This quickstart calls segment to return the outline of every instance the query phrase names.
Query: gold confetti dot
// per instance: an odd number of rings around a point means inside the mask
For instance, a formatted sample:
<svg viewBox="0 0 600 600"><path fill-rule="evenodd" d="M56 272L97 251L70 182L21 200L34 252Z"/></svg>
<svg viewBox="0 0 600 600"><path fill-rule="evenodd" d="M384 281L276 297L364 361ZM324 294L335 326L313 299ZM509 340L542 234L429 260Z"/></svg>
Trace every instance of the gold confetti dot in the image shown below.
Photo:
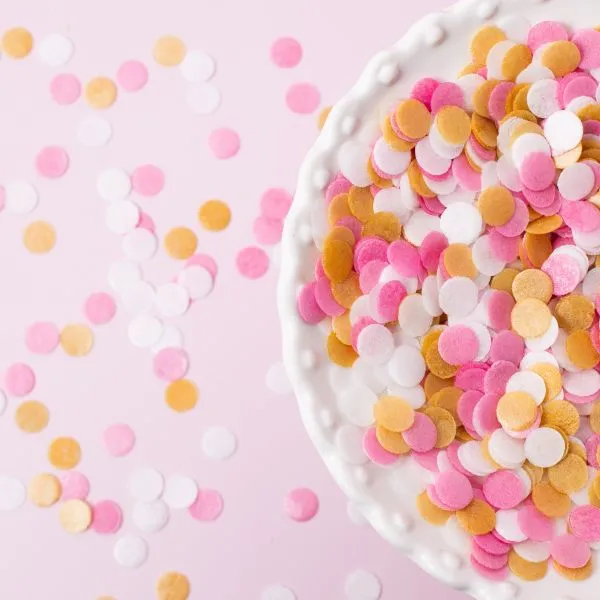
<svg viewBox="0 0 600 600"><path fill-rule="evenodd" d="M579 456L572 454L568 454L562 461L548 469L548 477L549 481L556 490L565 494L572 494L584 488L588 481L588 471L586 461Z"/></svg>
<svg viewBox="0 0 600 600"><path fill-rule="evenodd" d="M167 253L171 258L182 260L190 258L196 251L198 242L196 234L190 229L186 227L175 227L168 231L164 238L164 246Z"/></svg>
<svg viewBox="0 0 600 600"><path fill-rule="evenodd" d="M437 392L446 387L451 387L454 385L454 381L453 377L447 379L443 379L431 372L426 375L424 383L424 389L427 399L430 400L433 396Z"/></svg>
<svg viewBox="0 0 600 600"><path fill-rule="evenodd" d="M497 408L497 417L501 425L505 428L512 431L523 431L532 426L536 419L537 415L537 404L532 396L524 392L516 392L505 393L500 399Z"/></svg>
<svg viewBox="0 0 600 600"><path fill-rule="evenodd" d="M37 221L29 224L26 228L23 235L23 242L26 248L31 252L37 254L47 253L55 247L56 239L56 231L52 225L44 221Z"/></svg>
<svg viewBox="0 0 600 600"><path fill-rule="evenodd" d="M476 65L485 66L487 57L491 49L498 43L507 39L503 30L496 26L490 25L485 25L476 32L471 39L470 44L470 53L473 61Z"/></svg>
<svg viewBox="0 0 600 600"><path fill-rule="evenodd" d="M381 176L376 172L373 166L372 159L371 157L368 161L366 166L371 182L375 185L380 188L388 188L394 185L392 181Z"/></svg>
<svg viewBox="0 0 600 600"><path fill-rule="evenodd" d="M443 253L443 262L447 272L452 277L462 276L470 278L474 278L478 275L478 271L472 259L472 252L470 247L465 244L457 243L448 246Z"/></svg>
<svg viewBox="0 0 600 600"><path fill-rule="evenodd" d="M551 299L553 291L553 283L549 276L544 272L538 269L526 269L515 276L512 286L512 293L516 301L519 302L529 298L534 298L546 304Z"/></svg>
<svg viewBox="0 0 600 600"><path fill-rule="evenodd" d="M563 154L554 157L555 167L560 170L563 170L572 165L578 162L581 157L582 159L582 154L584 147L581 143L577 147Z"/></svg>
<svg viewBox="0 0 600 600"><path fill-rule="evenodd" d="M583 581L591 577L593 570L593 566L592 559L590 559L587 564L580 568L572 569L564 567L554 560L552 562L554 569L563 577L572 581Z"/></svg>
<svg viewBox="0 0 600 600"><path fill-rule="evenodd" d="M408 138L415 140L425 137L429 132L431 125L431 114L425 105L419 101L411 98L401 101L396 110L395 117L396 123L401 132Z"/></svg>
<svg viewBox="0 0 600 600"><path fill-rule="evenodd" d="M49 421L49 412L46 406L41 402L34 400L29 400L20 404L15 413L15 420L18 428L24 432L29 433L37 433L45 429Z"/></svg>
<svg viewBox="0 0 600 600"><path fill-rule="evenodd" d="M2 50L5 55L14 59L21 59L26 57L31 51L33 47L33 39L32 35L26 28L16 27L5 32L2 38Z"/></svg>
<svg viewBox="0 0 600 600"><path fill-rule="evenodd" d="M350 275L353 267L353 251L351 246L343 241L327 238L324 243L322 257L322 264L325 274L330 281L341 283Z"/></svg>
<svg viewBox="0 0 600 600"><path fill-rule="evenodd" d="M457 145L465 145L471 134L471 120L468 114L460 107L448 105L440 109L435 118L435 123L439 133L448 144Z"/></svg>
<svg viewBox="0 0 600 600"><path fill-rule="evenodd" d="M475 113L489 120L491 116L488 109L490 96L495 88L501 82L494 80L487 80L477 88L473 94L472 101Z"/></svg>
<svg viewBox="0 0 600 600"><path fill-rule="evenodd" d="M512 103L509 110L507 112L515 111L519 110L528 111L529 107L527 100L528 95L531 84L520 84L513 87L514 93Z"/></svg>
<svg viewBox="0 0 600 600"><path fill-rule="evenodd" d="M65 326L61 332L60 337L60 344L65 353L73 357L81 357L89 354L93 346L94 339L92 330L86 324L71 324Z"/></svg>
<svg viewBox="0 0 600 600"><path fill-rule="evenodd" d="M529 47L524 44L517 44L509 49L505 55L501 66L502 74L505 79L513 82L517 77L532 61L532 53Z"/></svg>
<svg viewBox="0 0 600 600"><path fill-rule="evenodd" d="M440 337L444 330L444 327L432 327L425 335L421 340L421 352L423 356L425 356L433 344L437 344Z"/></svg>
<svg viewBox="0 0 600 600"><path fill-rule="evenodd" d="M198 217L201 225L206 229L212 231L221 231L228 227L231 219L231 211L229 207L225 202L216 199L205 202L199 209Z"/></svg>
<svg viewBox="0 0 600 600"><path fill-rule="evenodd" d="M334 226L341 218L353 216L349 206L348 198L348 194L337 194L331 201L328 207L328 219L330 226Z"/></svg>
<svg viewBox="0 0 600 600"><path fill-rule="evenodd" d="M352 346L345 344L337 337L336 333L332 331L329 335L327 341L327 351L329 359L336 365L346 368L351 368L358 357L356 352Z"/></svg>
<svg viewBox="0 0 600 600"><path fill-rule="evenodd" d="M481 193L478 200L478 208L485 224L496 227L506 224L512 217L515 211L515 200L511 192L506 188L499 186L487 187Z"/></svg>
<svg viewBox="0 0 600 600"><path fill-rule="evenodd" d="M348 194L348 206L352 215L358 219L362 224L367 222L374 216L373 203L373 196L369 188L363 188L352 186Z"/></svg>
<svg viewBox="0 0 600 600"><path fill-rule="evenodd" d="M587 456L585 448L582 444L575 442L572 438L569 441L569 446L567 450L567 454L573 454L580 457L585 461L587 461Z"/></svg>
<svg viewBox="0 0 600 600"><path fill-rule="evenodd" d="M526 229L527 232L531 234L540 235L551 233L555 231L561 227L563 223L563 219L558 215L553 215L551 216L543 216L530 223Z"/></svg>
<svg viewBox="0 0 600 600"><path fill-rule="evenodd" d="M550 235L546 234L542 235L534 235L529 233L525 233L522 243L527 255L527 257L532 265L537 268L540 268L549 257L553 250Z"/></svg>
<svg viewBox="0 0 600 600"><path fill-rule="evenodd" d="M508 267L504 269L498 274L493 277L490 284L490 288L502 291L506 291L512 295L513 293L512 287L515 279L519 273L517 269Z"/></svg>
<svg viewBox="0 0 600 600"><path fill-rule="evenodd" d="M523 468L527 473L531 481L532 485L534 485L541 482L544 475L544 468L534 465L527 460L523 463Z"/></svg>
<svg viewBox="0 0 600 600"><path fill-rule="evenodd" d="M73 438L67 437L58 437L53 440L50 445L48 451L48 460L57 469L67 470L76 467L80 460L81 456L81 451L79 443Z"/></svg>
<svg viewBox="0 0 600 600"><path fill-rule="evenodd" d="M192 381L185 379L181 379L170 383L167 387L165 393L165 398L166 402L171 408L177 412L185 412L195 408L199 395L197 387Z"/></svg>
<svg viewBox="0 0 600 600"><path fill-rule="evenodd" d="M115 101L117 97L117 86L112 80L106 77L95 77L87 83L84 94L86 101L92 108L99 109L105 109L110 107Z"/></svg>
<svg viewBox="0 0 600 600"><path fill-rule="evenodd" d="M456 437L457 431L457 426L456 421L449 411L437 406L425 406L422 412L431 419L436 427L437 435L435 447L439 449L446 448L453 442Z"/></svg>
<svg viewBox="0 0 600 600"><path fill-rule="evenodd" d="M340 342L348 346L352 345L351 344L351 329L350 314L347 310L343 315L332 317L332 329L335 334Z"/></svg>
<svg viewBox="0 0 600 600"><path fill-rule="evenodd" d="M153 56L156 62L163 66L170 67L179 65L185 57L186 53L186 47L182 40L178 37L173 35L165 35L156 40L153 51Z"/></svg>
<svg viewBox="0 0 600 600"><path fill-rule="evenodd" d="M432 503L428 496L426 490L417 496L416 501L416 505L419 513L425 521L433 525L440 526L445 524L452 515L451 512L443 510Z"/></svg>
<svg viewBox="0 0 600 600"><path fill-rule="evenodd" d="M322 130L333 107L329 106L325 106L320 112L317 119L317 125L319 130Z"/></svg>
<svg viewBox="0 0 600 600"><path fill-rule="evenodd" d="M461 426L462 422L458 416L457 409L458 401L463 393L463 390L457 387L447 387L440 390L432 396L428 403L432 406L444 409L450 413L457 424Z"/></svg>
<svg viewBox="0 0 600 600"><path fill-rule="evenodd" d="M428 198L434 198L436 195L427 185L424 179L423 174L415 159L410 163L407 174L409 182L413 190L419 195Z"/></svg>
<svg viewBox="0 0 600 600"><path fill-rule="evenodd" d="M374 214L372 218L364 225L362 233L364 237L370 236L379 237L388 242L392 242L399 239L401 235L402 227L396 215L389 212L379 212Z"/></svg>
<svg viewBox="0 0 600 600"><path fill-rule="evenodd" d="M548 567L548 560L536 563L531 562L524 559L512 548L508 557L508 567L513 574L525 581L537 581L544 578L547 573Z"/></svg>
<svg viewBox="0 0 600 600"><path fill-rule="evenodd" d="M400 433L407 430L413 425L415 417L415 412L411 405L407 402L399 397L382 395L374 407L374 417L377 423L388 430L396 433Z"/></svg>
<svg viewBox="0 0 600 600"><path fill-rule="evenodd" d="M523 338L527 338L538 337L546 333L551 323L552 315L547 305L541 301L535 298L527 298L517 302L511 313L511 321L513 329Z"/></svg>
<svg viewBox="0 0 600 600"><path fill-rule="evenodd" d="M575 366L582 369L593 369L600 361L600 355L594 346L589 332L585 330L577 330L569 334L566 340L566 352L568 357Z"/></svg>
<svg viewBox="0 0 600 600"><path fill-rule="evenodd" d="M389 452L398 455L402 455L410 453L411 449L404 440L401 433L393 432L386 429L378 424L375 430L377 440L382 447Z"/></svg>
<svg viewBox="0 0 600 600"><path fill-rule="evenodd" d="M600 403L595 403L592 408L592 411L589 418L589 422L590 426L594 433L600 434Z"/></svg>
<svg viewBox="0 0 600 600"><path fill-rule="evenodd" d="M590 328L593 322L595 311L593 302L586 297L578 294L571 294L561 298L555 306L554 313L560 328L564 330L568 333L578 330Z"/></svg>
<svg viewBox="0 0 600 600"><path fill-rule="evenodd" d="M160 577L156 585L156 591L158 600L187 600L190 592L190 586L188 578L183 574L176 572L167 572Z"/></svg>
<svg viewBox="0 0 600 600"><path fill-rule="evenodd" d="M557 490L547 481L543 481L533 486L532 491L532 500L537 509L543 514L549 517L554 518L563 517L567 515L570 509L571 503L569 496Z"/></svg>
<svg viewBox="0 0 600 600"><path fill-rule="evenodd" d="M55 475L47 473L43 473L35 476L29 483L27 490L28 497L36 506L43 507L50 507L58 501L62 492L62 488L59 480Z"/></svg>
<svg viewBox="0 0 600 600"><path fill-rule="evenodd" d="M61 525L66 532L71 533L80 533L86 531L90 526L92 518L92 511L90 505L85 501L77 499L71 499L63 503L59 509L59 518Z"/></svg>
<svg viewBox="0 0 600 600"><path fill-rule="evenodd" d="M546 402L554 399L560 393L562 386L562 377L558 368L551 364L547 363L537 363L528 369L541 376L546 386L546 393L545 400Z"/></svg>
<svg viewBox="0 0 600 600"><path fill-rule="evenodd" d="M325 240L332 239L343 241L351 246L354 246L356 240L352 231L348 228L344 226L334 226L331 230L326 236Z"/></svg>
<svg viewBox="0 0 600 600"><path fill-rule="evenodd" d="M475 498L466 508L456 512L457 521L464 530L471 535L484 535L491 532L495 528L496 520L495 510L486 502Z"/></svg>
<svg viewBox="0 0 600 600"><path fill-rule="evenodd" d="M408 142L398 137L391 124L390 117L386 116L382 122L381 127L382 135L386 143L394 150L405 152L409 151L415 147L416 142Z"/></svg>
<svg viewBox="0 0 600 600"><path fill-rule="evenodd" d="M437 344L434 344L427 352L425 356L425 361L430 372L442 379L450 379L457 373L458 367L448 363L441 357Z"/></svg>
<svg viewBox="0 0 600 600"><path fill-rule="evenodd" d="M495 149L497 146L498 131L494 122L491 120L474 112L472 115L472 119L471 128L474 136L479 143L488 149Z"/></svg>
<svg viewBox="0 0 600 600"><path fill-rule="evenodd" d="M580 63L581 59L581 55L578 46L570 41L562 40L550 43L542 52L540 59L542 65L550 69L556 77L563 77L576 70Z"/></svg>
<svg viewBox="0 0 600 600"><path fill-rule="evenodd" d="M569 436L575 435L580 425L580 417L574 405L567 401L561 400L555 400L543 404L542 409L542 415L541 426L547 426L560 429L564 433Z"/></svg>
<svg viewBox="0 0 600 600"><path fill-rule="evenodd" d="M345 308L350 309L355 301L362 295L362 291L360 287L358 275L353 271L346 280L340 283L332 282L332 294L334 298L339 304Z"/></svg>

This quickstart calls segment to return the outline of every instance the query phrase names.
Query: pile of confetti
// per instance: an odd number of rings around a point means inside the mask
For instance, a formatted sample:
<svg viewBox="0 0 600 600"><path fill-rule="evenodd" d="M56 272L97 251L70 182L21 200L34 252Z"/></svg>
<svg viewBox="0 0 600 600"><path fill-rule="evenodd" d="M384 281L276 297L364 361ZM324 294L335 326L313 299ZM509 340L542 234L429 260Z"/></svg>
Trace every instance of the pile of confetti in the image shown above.
<svg viewBox="0 0 600 600"><path fill-rule="evenodd" d="M326 350L332 363L352 370L357 385L340 396L340 410L352 424L364 428L363 448L373 463L394 466L405 454L431 473L431 483L415 500L422 518L445 529L453 537L468 537L471 564L478 573L492 580L504 580L510 572L527 582L544 578L550 565L566 579L583 580L592 574L592 550L600 549L600 337L598 315L600 308L600 126L600 28L571 32L559 22L542 22L524 31L508 22L505 30L489 24L476 31L470 43L471 62L453 82L422 78L382 122L380 136L367 148L349 141L339 149L340 171L324 194L329 225L313 280L300 290L297 305L300 316L309 325L331 320Z"/></svg>

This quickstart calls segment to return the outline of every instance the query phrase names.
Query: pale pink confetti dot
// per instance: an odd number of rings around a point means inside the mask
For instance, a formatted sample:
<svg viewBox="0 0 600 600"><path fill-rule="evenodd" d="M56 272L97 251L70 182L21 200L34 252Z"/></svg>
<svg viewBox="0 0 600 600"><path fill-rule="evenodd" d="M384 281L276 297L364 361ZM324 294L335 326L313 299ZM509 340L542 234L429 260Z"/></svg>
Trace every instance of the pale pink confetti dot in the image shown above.
<svg viewBox="0 0 600 600"><path fill-rule="evenodd" d="M61 500L65 501L73 499L78 499L82 500L87 498L90 490L90 486L89 481L85 475L76 471L70 471L60 475L61 485L62 489Z"/></svg>
<svg viewBox="0 0 600 600"><path fill-rule="evenodd" d="M164 187L165 179L164 173L159 167L149 164L138 166L133 172L131 178L133 189L140 195L148 197L154 196L160 193Z"/></svg>
<svg viewBox="0 0 600 600"><path fill-rule="evenodd" d="M550 21L544 21L535 25L529 30L527 43L533 52L543 45L550 42L559 41L564 41L569 39L569 34L564 25L558 22Z"/></svg>
<svg viewBox="0 0 600 600"><path fill-rule="evenodd" d="M421 413L415 413L415 420L411 428L406 431L402 434L405 442L413 451L420 453L424 453L433 449L437 439L437 431L434 423L428 416Z"/></svg>
<svg viewBox="0 0 600 600"><path fill-rule="evenodd" d="M214 279L217 275L218 271L218 266L215 260L211 256L204 254L197 254L186 260L185 267L195 265L203 267L211 274Z"/></svg>
<svg viewBox="0 0 600 600"><path fill-rule="evenodd" d="M49 146L42 149L37 155L35 161L36 170L41 176L53 179L63 176L66 172L69 166L69 157L67 153L63 148L56 146Z"/></svg>
<svg viewBox="0 0 600 600"><path fill-rule="evenodd" d="M453 470L449 470L439 474L436 478L435 483L435 490L440 501L448 508L453 511L465 508L473 499L473 488L469 480L465 475Z"/></svg>
<svg viewBox="0 0 600 600"><path fill-rule="evenodd" d="M470 561L473 569L483 577L489 580L494 581L501 581L505 580L509 576L509 572L508 568L504 567L499 569L490 569L481 564L474 556L470 556Z"/></svg>
<svg viewBox="0 0 600 600"><path fill-rule="evenodd" d="M569 515L568 520L570 530L573 535L588 542L596 542L600 540L600 508L590 505L576 507Z"/></svg>
<svg viewBox="0 0 600 600"><path fill-rule="evenodd" d="M313 281L308 283L301 289L297 299L297 309L302 319L309 324L314 324L318 323L324 319L326 315L320 307L316 298L316 288L317 284Z"/></svg>
<svg viewBox="0 0 600 600"><path fill-rule="evenodd" d="M579 283L581 277L579 264L577 260L570 256L564 255L552 254L544 263L541 268L551 279L553 283L553 293L557 296L563 296L574 291Z"/></svg>
<svg viewBox="0 0 600 600"><path fill-rule="evenodd" d="M86 317L92 324L97 325L105 324L111 321L114 317L116 313L116 305L115 301L111 295L103 292L99 292L90 295L87 299L84 306L84 314Z"/></svg>
<svg viewBox="0 0 600 600"><path fill-rule="evenodd" d="M366 454L374 463L382 466L386 466L398 462L399 456L389 452L383 448L377 439L375 428L370 428L365 433L363 440L363 448Z"/></svg>
<svg viewBox="0 0 600 600"><path fill-rule="evenodd" d="M29 366L23 363L15 363L8 368L5 374L5 389L8 393L18 397L21 397L31 393L35 386L36 380L34 372Z"/></svg>
<svg viewBox="0 0 600 600"><path fill-rule="evenodd" d="M463 325L453 325L444 330L441 335L438 342L440 356L447 362L452 365L462 365L474 360L479 352L479 342L477 336L471 328Z"/></svg>
<svg viewBox="0 0 600 600"><path fill-rule="evenodd" d="M137 225L138 228L142 228L155 233L156 229L154 221L148 214L144 212L140 212L140 216L139 221Z"/></svg>
<svg viewBox="0 0 600 600"><path fill-rule="evenodd" d="M551 545L551 557L561 565L567 568L576 569L585 566L591 557L591 551L586 541L569 534L563 534L553 539Z"/></svg>
<svg viewBox="0 0 600 600"><path fill-rule="evenodd" d="M72 104L78 100L81 94L81 84L78 78L74 75L66 73L55 75L55 77L50 81L50 92L54 101L60 105L68 105Z"/></svg>
<svg viewBox="0 0 600 600"><path fill-rule="evenodd" d="M300 83L291 85L286 94L286 104L291 111L298 114L309 114L315 111L319 105L320 101L320 94L318 90L314 85L307 83Z"/></svg>
<svg viewBox="0 0 600 600"><path fill-rule="evenodd" d="M218 491L210 489L199 489L197 497L193 504L188 509L189 514L195 519L201 521L214 521L220 516L223 510L223 499L221 495Z"/></svg>
<svg viewBox="0 0 600 600"><path fill-rule="evenodd" d="M141 61L133 60L128 60L121 65L117 72L116 78L118 85L128 92L134 92L138 91L144 87L148 81L148 71L146 67Z"/></svg>
<svg viewBox="0 0 600 600"><path fill-rule="evenodd" d="M260 216L255 219L253 226L253 232L257 242L263 245L273 245L279 243L281 240L283 229L283 223L280 219L275 219L263 216Z"/></svg>
<svg viewBox="0 0 600 600"><path fill-rule="evenodd" d="M289 492L284 501L284 507L287 514L291 519L300 522L305 522L314 518L318 511L319 507L319 500L316 494L311 490L307 488L298 488Z"/></svg>
<svg viewBox="0 0 600 600"><path fill-rule="evenodd" d="M511 471L503 470L490 474L483 483L483 492L486 499L495 509L511 509L517 506L524 499L525 491L522 481L516 474Z"/></svg>
<svg viewBox="0 0 600 600"><path fill-rule="evenodd" d="M265 251L257 247L250 246L241 250L236 257L236 266L241 275L250 279L257 279L261 277L267 272L269 265L269 258Z"/></svg>
<svg viewBox="0 0 600 600"><path fill-rule="evenodd" d="M109 500L104 500L97 503L92 506L92 517L91 528L98 533L103 534L112 534L117 532L121 527L123 518L122 511L118 504Z"/></svg>
<svg viewBox="0 0 600 600"><path fill-rule="evenodd" d="M270 54L272 62L277 66L281 68L292 68L298 65L302 58L303 53L301 44L295 39L291 37L280 37L272 44Z"/></svg>
<svg viewBox="0 0 600 600"><path fill-rule="evenodd" d="M162 380L171 382L183 378L187 372L189 365L189 360L186 351L180 348L164 348L155 355L153 362L153 369L156 376Z"/></svg>
<svg viewBox="0 0 600 600"><path fill-rule="evenodd" d="M128 424L117 424L108 427L103 434L103 442L108 453L113 456L118 457L125 456L133 449L136 440L134 431Z"/></svg>
<svg viewBox="0 0 600 600"><path fill-rule="evenodd" d="M222 127L211 132L208 139L208 144L210 149L215 157L222 160L230 158L236 155L240 149L241 143L239 135L235 130L226 127Z"/></svg>
<svg viewBox="0 0 600 600"><path fill-rule="evenodd" d="M55 324L50 322L38 322L31 325L26 331L25 342L27 348L32 352L36 354L49 354L58 346L60 336L59 331Z"/></svg>
<svg viewBox="0 0 600 600"><path fill-rule="evenodd" d="M283 220L287 215L292 203L292 196L287 190L280 188L270 188L263 193L260 200L260 208L262 215L269 218Z"/></svg>

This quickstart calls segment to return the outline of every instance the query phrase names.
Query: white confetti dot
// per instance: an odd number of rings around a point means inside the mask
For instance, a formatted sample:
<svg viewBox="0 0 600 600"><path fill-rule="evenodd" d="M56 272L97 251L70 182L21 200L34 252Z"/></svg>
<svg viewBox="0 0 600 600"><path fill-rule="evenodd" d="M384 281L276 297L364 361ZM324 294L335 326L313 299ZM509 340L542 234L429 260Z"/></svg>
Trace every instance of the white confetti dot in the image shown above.
<svg viewBox="0 0 600 600"><path fill-rule="evenodd" d="M284 586L280 585L274 585L267 588L262 592L260 600L296 600L296 596L292 590Z"/></svg>
<svg viewBox="0 0 600 600"><path fill-rule="evenodd" d="M157 499L162 495L164 488L164 479L162 474L156 469L149 467L144 467L136 470L130 477L128 486L130 494L137 500L144 502L151 502Z"/></svg>
<svg viewBox="0 0 600 600"><path fill-rule="evenodd" d="M139 208L135 203L128 200L112 202L107 208L105 214L105 220L108 230L117 234L125 234L134 229L138 223L140 218L140 212Z"/></svg>
<svg viewBox="0 0 600 600"><path fill-rule="evenodd" d="M188 293L185 287L177 283L171 282L158 286L156 290L156 306L159 313L165 317L173 317L182 315L188 310L190 299Z"/></svg>
<svg viewBox="0 0 600 600"><path fill-rule="evenodd" d="M139 267L137 264L127 261L118 261L112 263L109 268L108 279L109 284L115 291L120 292L128 286L140 280L142 275Z"/></svg>
<svg viewBox="0 0 600 600"><path fill-rule="evenodd" d="M286 372L284 364L281 362L277 362L270 366L266 374L266 387L277 394L288 394L292 392L292 387Z"/></svg>
<svg viewBox="0 0 600 600"><path fill-rule="evenodd" d="M361 187L370 185L371 179L366 167L369 159L371 150L369 146L355 140L349 140L339 148L338 153L339 168L343 175L354 185Z"/></svg>
<svg viewBox="0 0 600 600"><path fill-rule="evenodd" d="M214 113L220 105L221 101L221 94L215 86L209 83L200 83L190 89L187 95L186 99L189 106L195 113L206 115Z"/></svg>
<svg viewBox="0 0 600 600"><path fill-rule="evenodd" d="M105 119L96 115L83 118L80 122L77 131L77 138L80 144L86 147L99 147L104 145L109 142L112 137L113 132L111 124Z"/></svg>
<svg viewBox="0 0 600 600"><path fill-rule="evenodd" d="M137 502L134 507L132 517L136 527L145 533L154 533L163 529L168 523L170 516L170 510L166 503L160 499L149 502Z"/></svg>
<svg viewBox="0 0 600 600"><path fill-rule="evenodd" d="M116 168L110 168L101 172L98 177L96 185L97 191L101 198L108 201L124 200L129 194L131 190L131 180L129 176L124 170Z"/></svg>
<svg viewBox="0 0 600 600"><path fill-rule="evenodd" d="M440 226L441 232L447 237L449 244L460 243L469 245L473 243L480 234L483 226L481 214L475 205L462 202L457 202L449 206L442 214L440 220Z"/></svg>
<svg viewBox="0 0 600 600"><path fill-rule="evenodd" d="M565 443L561 434L557 431L549 427L540 427L530 433L525 441L524 448L526 458L533 464L540 467L548 468L555 465L562 460L565 449Z"/></svg>
<svg viewBox="0 0 600 600"><path fill-rule="evenodd" d="M142 315L133 319L130 323L128 329L129 340L136 346L142 348L149 348L158 342L163 332L163 326L161 321L154 317Z"/></svg>
<svg viewBox="0 0 600 600"><path fill-rule="evenodd" d="M0 510L5 511L17 509L24 504L26 497L26 490L24 485L16 478L9 476L0 476Z"/></svg>
<svg viewBox="0 0 600 600"><path fill-rule="evenodd" d="M137 228L123 236L121 247L127 259L138 262L152 258L158 249L158 241L154 233L142 228Z"/></svg>
<svg viewBox="0 0 600 600"><path fill-rule="evenodd" d="M130 312L135 314L146 313L150 312L154 305L155 299L155 291L152 285L145 281L140 279L127 285L123 285L120 291L120 297L126 309Z"/></svg>
<svg viewBox="0 0 600 600"><path fill-rule="evenodd" d="M186 55L179 68L181 73L186 80L192 83L205 82L211 79L215 73L216 65L213 57L200 50L190 50Z"/></svg>
<svg viewBox="0 0 600 600"><path fill-rule="evenodd" d="M6 209L15 214L25 214L33 211L37 206L39 199L38 193L35 187L27 182L19 181L9 182L5 187L5 195Z"/></svg>
<svg viewBox="0 0 600 600"><path fill-rule="evenodd" d="M74 47L73 43L69 38L59 34L51 34L42 39L37 46L38 54L42 62L52 67L56 67L64 65L71 59L74 51Z"/></svg>
<svg viewBox="0 0 600 600"><path fill-rule="evenodd" d="M447 315L457 317L467 317L477 306L479 292L475 283L470 279L463 277L455 277L448 280L441 286L439 294L439 303L441 308Z"/></svg>
<svg viewBox="0 0 600 600"><path fill-rule="evenodd" d="M184 343L183 333L178 328L168 325L164 327L162 336L157 343L153 345L151 349L154 354L165 348L179 348L183 347Z"/></svg>
<svg viewBox="0 0 600 600"><path fill-rule="evenodd" d="M196 482L193 478L181 475L172 475L167 480L163 498L169 507L176 509L180 509L187 508L193 504L198 495L198 487Z"/></svg>
<svg viewBox="0 0 600 600"><path fill-rule="evenodd" d="M223 460L229 458L235 453L237 446L236 436L229 430L223 427L215 426L207 430L203 435L202 444L204 453L210 458L216 460Z"/></svg>
<svg viewBox="0 0 600 600"><path fill-rule="evenodd" d="M177 282L185 287L191 300L197 300L208 296L211 292L214 286L214 280L212 274L204 267L197 265L192 265L182 270L178 275Z"/></svg>
<svg viewBox="0 0 600 600"><path fill-rule="evenodd" d="M136 568L140 566L147 560L148 554L148 546L146 542L143 538L133 535L126 535L117 541L113 549L113 554L114 558L119 565L128 568Z"/></svg>
<svg viewBox="0 0 600 600"><path fill-rule="evenodd" d="M419 349L409 345L400 345L395 350L388 364L388 371L393 380L400 385L409 388L418 385L425 375L426 365L423 357Z"/></svg>
<svg viewBox="0 0 600 600"><path fill-rule="evenodd" d="M348 600L379 600L382 591L382 587L380 581L374 574L362 569L358 569L348 576L345 583L345 595Z"/></svg>

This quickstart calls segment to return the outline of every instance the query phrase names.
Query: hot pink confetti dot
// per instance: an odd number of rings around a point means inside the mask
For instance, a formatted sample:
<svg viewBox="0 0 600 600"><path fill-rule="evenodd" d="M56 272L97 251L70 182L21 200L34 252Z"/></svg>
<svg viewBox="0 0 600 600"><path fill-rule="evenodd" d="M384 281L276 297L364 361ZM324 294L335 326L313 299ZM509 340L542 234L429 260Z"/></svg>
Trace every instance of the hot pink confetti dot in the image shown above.
<svg viewBox="0 0 600 600"><path fill-rule="evenodd" d="M32 352L36 354L49 354L58 346L60 334L58 329L54 323L48 322L39 322L31 325L26 331L25 342L27 348Z"/></svg>
<svg viewBox="0 0 600 600"><path fill-rule="evenodd" d="M576 569L585 566L591 557L591 552L587 542L570 534L563 534L553 539L551 545L551 557L561 565L567 568Z"/></svg>
<svg viewBox="0 0 600 600"><path fill-rule="evenodd" d="M156 376L162 380L171 382L183 378L187 372L189 365L189 361L187 353L182 348L164 348L155 355L153 362L153 369Z"/></svg>
<svg viewBox="0 0 600 600"><path fill-rule="evenodd" d="M133 449L136 440L134 431L128 424L117 424L108 427L103 434L103 441L107 451L111 455L117 457L125 456Z"/></svg>
<svg viewBox="0 0 600 600"><path fill-rule="evenodd" d="M250 246L241 250L238 254L236 259L236 263L238 270L242 276L251 279L257 279L261 277L267 272L269 265L269 258L265 251L260 248Z"/></svg>
<svg viewBox="0 0 600 600"><path fill-rule="evenodd" d="M399 460L399 456L389 452L383 448L377 439L375 428L369 428L366 432L363 438L363 448L368 457L376 464L386 466L394 463Z"/></svg>
<svg viewBox="0 0 600 600"><path fill-rule="evenodd" d="M308 114L312 113L318 108L320 101L320 94L318 90L314 85L307 83L293 84L288 90L286 97L286 104L291 111L298 114Z"/></svg>
<svg viewBox="0 0 600 600"><path fill-rule="evenodd" d="M284 219L287 215L292 203L292 196L287 190L280 188L270 188L263 193L260 200L260 209L263 216L275 219Z"/></svg>
<svg viewBox="0 0 600 600"><path fill-rule="evenodd" d="M319 507L319 500L316 494L311 490L307 488L298 488L289 492L285 499L284 504L285 510L289 517L294 520L300 522L305 522L310 520L317 514Z"/></svg>
<svg viewBox="0 0 600 600"><path fill-rule="evenodd" d="M5 374L5 388L8 393L15 396L20 397L27 395L34 389L36 381L35 375L32 369L28 365L21 363L15 363L8 368Z"/></svg>
<svg viewBox="0 0 600 600"><path fill-rule="evenodd" d="M138 166L133 172L131 177L133 189L140 195L148 197L154 196L160 193L164 187L165 179L164 173L159 167L149 164Z"/></svg>
<svg viewBox="0 0 600 600"><path fill-rule="evenodd" d="M67 153L63 148L56 146L48 146L41 150L36 157L35 162L37 172L42 176L53 179L63 176L66 172L69 166L69 157Z"/></svg>
<svg viewBox="0 0 600 600"><path fill-rule="evenodd" d="M82 500L87 498L90 490L90 486L89 481L86 476L81 473L74 471L70 471L60 475L62 489L61 500L64 501L72 499L78 499Z"/></svg>
<svg viewBox="0 0 600 600"><path fill-rule="evenodd" d="M289 37L280 37L272 44L270 53L272 62L277 66L281 68L292 68L298 65L302 58L303 53L301 44L296 39Z"/></svg>
<svg viewBox="0 0 600 600"><path fill-rule="evenodd" d="M143 88L146 84L148 80L148 71L146 67L142 62L135 60L130 60L123 63L119 68L116 76L117 82L126 92L136 92Z"/></svg>
<svg viewBox="0 0 600 600"><path fill-rule="evenodd" d="M224 504L222 496L218 491L210 489L199 489L197 498L188 509L189 514L195 519L201 521L214 521L222 514Z"/></svg>
<svg viewBox="0 0 600 600"><path fill-rule="evenodd" d="M108 323L113 319L116 313L116 303L111 295L103 292L95 293L89 296L84 305L84 313L86 317L92 324L99 325Z"/></svg>
<svg viewBox="0 0 600 600"><path fill-rule="evenodd" d="M215 157L222 160L230 158L234 156L239 152L241 143L239 135L234 129L223 127L215 130L210 133L208 140L209 147Z"/></svg>
<svg viewBox="0 0 600 600"><path fill-rule="evenodd" d="M98 533L103 534L111 534L116 532L120 529L123 519L122 510L118 504L109 500L104 500L93 505L92 510L92 517L91 528Z"/></svg>
<svg viewBox="0 0 600 600"><path fill-rule="evenodd" d="M77 101L81 94L81 84L79 80L75 75L64 73L55 76L50 83L50 92L54 101L60 105L70 105Z"/></svg>

